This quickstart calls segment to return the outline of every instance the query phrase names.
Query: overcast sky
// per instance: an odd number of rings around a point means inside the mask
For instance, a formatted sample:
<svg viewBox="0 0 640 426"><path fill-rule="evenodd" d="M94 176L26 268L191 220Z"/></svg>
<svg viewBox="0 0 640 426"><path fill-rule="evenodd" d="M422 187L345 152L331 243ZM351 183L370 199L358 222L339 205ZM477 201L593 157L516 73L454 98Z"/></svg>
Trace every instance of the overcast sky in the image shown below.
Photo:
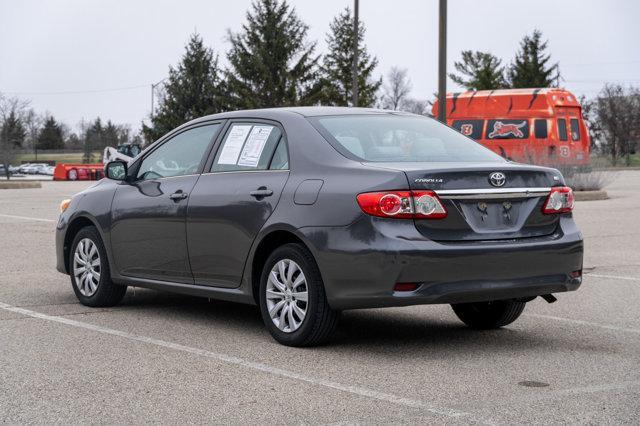
<svg viewBox="0 0 640 426"><path fill-rule="evenodd" d="M120 123L130 123L135 130L150 111L150 84L167 76L168 65L177 63L182 55L185 43L192 32L198 31L208 45L220 54L221 64L226 65L226 29L239 30L251 0L116 1L80 0L0 0L0 91L31 100L31 105L39 112L47 111L74 127L82 118L89 119L99 116ZM560 63L564 86L578 95L594 96L605 82L640 85L640 2L633 0L537 0L533 1L485 0L449 0L448 63L451 70L462 49L490 51L507 62L511 60L523 35L538 27L548 40L552 59ZM391 66L407 68L413 84L413 97L430 100L437 86L437 0L361 0L361 18L367 27L366 46L379 60L378 74L386 73ZM352 0L290 0L300 17L310 26L309 38L318 41L319 54L325 50L325 36L332 18L343 8L352 6ZM449 80L448 91L460 89Z"/></svg>

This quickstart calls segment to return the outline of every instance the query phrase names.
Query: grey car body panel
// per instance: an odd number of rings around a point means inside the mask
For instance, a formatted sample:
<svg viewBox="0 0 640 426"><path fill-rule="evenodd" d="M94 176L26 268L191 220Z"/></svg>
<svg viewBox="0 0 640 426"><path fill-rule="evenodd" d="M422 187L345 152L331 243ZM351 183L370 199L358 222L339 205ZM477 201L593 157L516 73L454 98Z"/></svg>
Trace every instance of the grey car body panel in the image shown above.
<svg viewBox="0 0 640 426"><path fill-rule="evenodd" d="M507 175L506 188L549 187L565 184L555 169L520 165L501 160L487 163L373 163L358 161L344 156L319 133L307 117L324 115L365 114L391 114L385 111L351 108L302 107L230 112L201 118L181 126L144 150L129 166L133 171L145 155L167 139L185 129L211 122L229 123L235 120L267 121L281 126L288 145L290 171L238 172L207 173L224 132L218 133L193 180L188 199L172 211L178 215L184 214L184 241L192 277L176 278L154 273L167 265L183 265L181 249L169 255L136 250L133 238L123 248L117 228L123 214L133 222L147 222L145 234L154 234L160 250L172 250L163 239L180 238L174 229L170 237L164 234L166 223L156 222L158 205L137 200L138 208L125 212L126 200L112 206L116 192L140 193L136 182L118 182L106 180L74 197L71 205L60 217L56 236L58 270L67 274L66 256L69 224L80 218L90 220L99 230L105 244L115 282L245 303L254 303L252 267L256 250L262 240L277 231L285 231L295 236L309 248L320 268L330 305L337 309L488 300L506 298L522 298L579 288L581 279L568 276L571 271L582 269L582 239L570 214L549 216L543 233L526 233L521 227L510 234L486 232L485 238L466 240L460 233L455 241L438 241L433 236L450 232L452 223L439 230L437 222L385 219L365 215L357 204L356 195L368 191L415 189L469 189L488 188L487 172L502 171ZM152 273L136 277L126 276L120 254L128 257L126 265L152 265ZM395 282L413 282L421 285L415 292L393 292ZM257 200L247 193L263 186L274 191L272 196ZM522 200L532 210L540 207L541 197ZM164 178L156 189L166 197L170 178ZM420 183L415 179L444 179L441 186L438 182ZM143 237L138 230L128 237Z"/></svg>

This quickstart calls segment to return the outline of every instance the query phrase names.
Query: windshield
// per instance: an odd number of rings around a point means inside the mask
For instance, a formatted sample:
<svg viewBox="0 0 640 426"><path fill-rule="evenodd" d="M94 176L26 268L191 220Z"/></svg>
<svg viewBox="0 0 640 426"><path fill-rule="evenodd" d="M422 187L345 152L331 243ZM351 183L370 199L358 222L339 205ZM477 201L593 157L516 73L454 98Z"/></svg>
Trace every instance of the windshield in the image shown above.
<svg viewBox="0 0 640 426"><path fill-rule="evenodd" d="M319 126L322 134L339 149L343 149L362 160L376 162L471 162L504 161L501 157L472 140L433 119L425 117L389 115L353 115L321 117L314 120Z"/></svg>

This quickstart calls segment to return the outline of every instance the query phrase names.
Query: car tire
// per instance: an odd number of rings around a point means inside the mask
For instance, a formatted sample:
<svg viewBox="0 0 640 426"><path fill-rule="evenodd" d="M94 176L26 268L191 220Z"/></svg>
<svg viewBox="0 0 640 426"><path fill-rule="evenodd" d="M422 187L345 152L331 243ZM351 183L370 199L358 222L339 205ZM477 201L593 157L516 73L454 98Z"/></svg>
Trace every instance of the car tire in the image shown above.
<svg viewBox="0 0 640 426"><path fill-rule="evenodd" d="M479 302L473 303L451 304L453 310L460 320L470 327L476 329L494 329L502 327L512 323L521 315L525 307L526 302L511 300L499 300L501 301Z"/></svg>
<svg viewBox="0 0 640 426"><path fill-rule="evenodd" d="M78 172L76 169L72 169L70 170L69 170L67 175L68 179L69 180L74 181L78 179Z"/></svg>
<svg viewBox="0 0 640 426"><path fill-rule="evenodd" d="M111 279L109 264L106 251L99 233L95 227L89 226L81 229L76 235L70 249L68 269L73 290L81 304L92 307L107 307L117 305L126 294L127 286L114 284Z"/></svg>
<svg viewBox="0 0 640 426"><path fill-rule="evenodd" d="M307 248L300 244L292 243L281 246L274 250L265 263L261 276L259 292L260 309L264 323L275 340L284 345L297 347L314 346L324 343L331 337L337 326L340 314L329 306L326 296L320 271L312 255ZM281 272L285 275L283 280Z"/></svg>

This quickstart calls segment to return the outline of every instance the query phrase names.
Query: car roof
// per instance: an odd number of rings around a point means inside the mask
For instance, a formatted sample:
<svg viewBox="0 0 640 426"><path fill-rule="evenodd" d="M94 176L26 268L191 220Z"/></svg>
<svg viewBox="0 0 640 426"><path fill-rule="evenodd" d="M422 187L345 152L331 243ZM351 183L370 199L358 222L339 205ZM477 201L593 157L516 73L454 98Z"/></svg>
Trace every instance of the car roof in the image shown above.
<svg viewBox="0 0 640 426"><path fill-rule="evenodd" d="M255 118L276 119L285 115L296 115L306 117L344 115L387 114L402 115L413 115L405 112L368 108L341 107L329 106L301 106L299 107L283 107L243 110L225 112L206 116L197 119L190 122L207 121L213 119L242 118Z"/></svg>

